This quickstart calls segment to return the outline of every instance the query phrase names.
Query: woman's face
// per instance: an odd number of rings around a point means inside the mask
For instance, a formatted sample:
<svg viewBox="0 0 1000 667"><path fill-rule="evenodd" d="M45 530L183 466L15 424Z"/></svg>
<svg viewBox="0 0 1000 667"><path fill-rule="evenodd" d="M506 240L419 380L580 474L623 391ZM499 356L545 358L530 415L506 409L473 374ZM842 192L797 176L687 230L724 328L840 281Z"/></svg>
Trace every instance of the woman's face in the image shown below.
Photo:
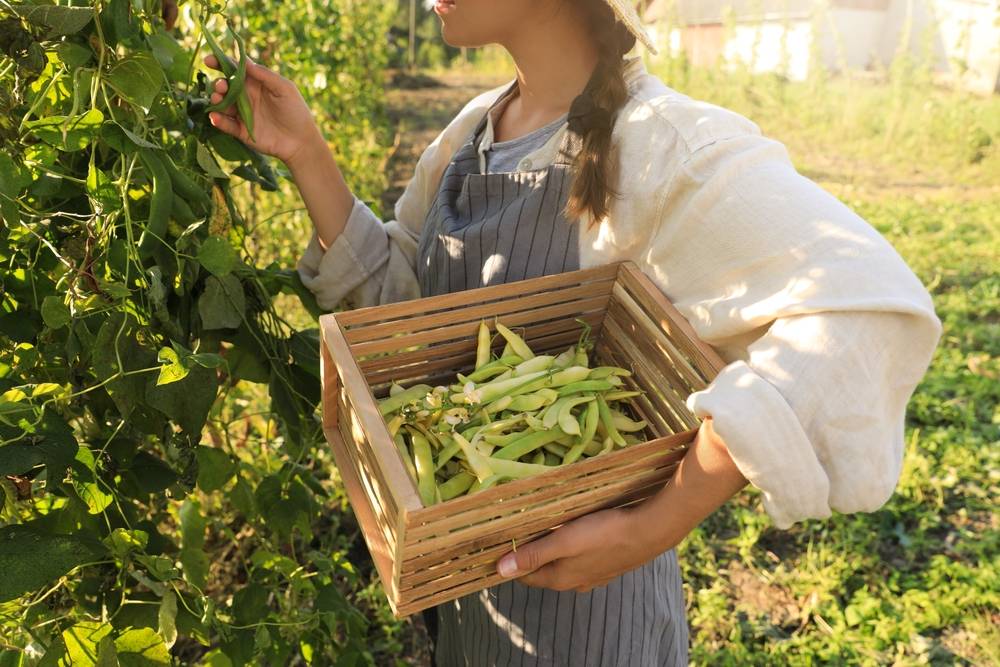
<svg viewBox="0 0 1000 667"><path fill-rule="evenodd" d="M442 32L444 41L454 47L478 47L493 43L503 43L508 36L516 33L519 29L550 17L558 10L564 0L430 0L434 3L433 8L442 21Z"/></svg>

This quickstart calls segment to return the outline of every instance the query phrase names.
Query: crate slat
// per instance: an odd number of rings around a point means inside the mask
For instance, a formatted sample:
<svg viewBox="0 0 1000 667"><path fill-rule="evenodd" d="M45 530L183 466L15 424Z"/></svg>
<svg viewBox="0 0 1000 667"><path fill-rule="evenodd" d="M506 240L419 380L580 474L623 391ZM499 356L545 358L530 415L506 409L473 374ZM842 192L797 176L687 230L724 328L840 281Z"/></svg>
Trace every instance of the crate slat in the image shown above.
<svg viewBox="0 0 1000 667"><path fill-rule="evenodd" d="M396 351L402 348L450 340L463 337L474 338L478 331L479 321L443 326L438 328L355 344L351 347L357 357ZM563 319L580 313L603 312L610 297L605 295L584 300L520 311L509 315L505 319L505 324L511 328L515 328L538 322L556 319Z"/></svg>
<svg viewBox="0 0 1000 667"><path fill-rule="evenodd" d="M384 322L395 319L404 320L410 316L444 310L458 309L476 303L504 300L536 293L551 292L564 287L592 283L607 283L608 287L620 276L617 265L607 265L585 270L552 275L534 279L414 300L359 309L337 314L338 320L346 330L357 326Z"/></svg>
<svg viewBox="0 0 1000 667"><path fill-rule="evenodd" d="M410 333L437 329L446 324L471 323L478 327L480 320L492 321L496 317L506 322L506 316L526 310L558 304L582 303L595 297L607 297L613 284L610 280L596 283L589 283L556 291L524 296L506 301L469 306L457 312L453 311L442 312L408 319L404 323L396 322L385 322L364 326L358 326L346 332L346 340L352 345L362 342L370 341L392 336L399 333L401 328Z"/></svg>

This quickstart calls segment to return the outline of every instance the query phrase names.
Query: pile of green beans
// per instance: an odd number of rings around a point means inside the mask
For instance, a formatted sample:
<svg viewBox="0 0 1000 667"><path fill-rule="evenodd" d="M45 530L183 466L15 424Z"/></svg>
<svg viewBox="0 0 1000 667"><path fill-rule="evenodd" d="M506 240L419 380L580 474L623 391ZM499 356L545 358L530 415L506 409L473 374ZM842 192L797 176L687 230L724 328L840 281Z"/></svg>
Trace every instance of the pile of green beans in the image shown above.
<svg viewBox="0 0 1000 667"><path fill-rule="evenodd" d="M495 330L507 341L499 357L491 357L493 334L485 321L479 327L476 366L468 375L459 374L455 385L432 387L423 383L407 388L393 384L389 396L379 401L379 409L425 506L483 490L509 480L524 478L644 440L641 434L647 423L629 418L626 401L641 393L622 389L623 379L632 373L619 367L589 365L589 332L586 328L579 342L558 355L535 355L522 337L497 321Z"/></svg>

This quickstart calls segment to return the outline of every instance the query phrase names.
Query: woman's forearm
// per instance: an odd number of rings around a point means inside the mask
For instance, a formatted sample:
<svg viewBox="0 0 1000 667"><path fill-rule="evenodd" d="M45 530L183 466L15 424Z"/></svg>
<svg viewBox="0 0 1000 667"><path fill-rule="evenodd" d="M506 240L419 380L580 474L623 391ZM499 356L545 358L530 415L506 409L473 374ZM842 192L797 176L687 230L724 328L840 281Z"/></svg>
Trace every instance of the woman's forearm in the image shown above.
<svg viewBox="0 0 1000 667"><path fill-rule="evenodd" d="M675 547L700 523L746 485L747 481L733 461L725 445L712 428L711 418L703 422L694 444L682 461L670 482L654 496L634 507L633 511L646 537L654 542L658 552Z"/></svg>
<svg viewBox="0 0 1000 667"><path fill-rule="evenodd" d="M332 245L343 231L353 207L354 198L328 146L317 129L315 139L307 143L297 155L287 161L287 165L306 205L308 212L317 232L321 245L325 249Z"/></svg>

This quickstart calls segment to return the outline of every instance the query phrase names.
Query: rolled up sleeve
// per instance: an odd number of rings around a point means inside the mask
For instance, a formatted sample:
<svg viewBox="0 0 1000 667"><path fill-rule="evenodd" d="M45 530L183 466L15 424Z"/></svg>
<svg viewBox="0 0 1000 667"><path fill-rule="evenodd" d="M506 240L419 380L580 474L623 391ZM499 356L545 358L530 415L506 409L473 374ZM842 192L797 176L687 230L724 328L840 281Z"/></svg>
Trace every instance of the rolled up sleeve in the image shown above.
<svg viewBox="0 0 1000 667"><path fill-rule="evenodd" d="M700 418L710 417L741 473L762 492L764 507L777 527L786 528L799 520L828 517L833 512L874 511L886 502L897 485L903 459L906 404L929 365L942 331L928 292L887 241L847 207L793 169L781 144L751 134L707 145L689 157L666 194L660 226L648 251L646 271L692 324L702 339L727 351L728 364L706 389L690 395L687 406Z"/></svg>

